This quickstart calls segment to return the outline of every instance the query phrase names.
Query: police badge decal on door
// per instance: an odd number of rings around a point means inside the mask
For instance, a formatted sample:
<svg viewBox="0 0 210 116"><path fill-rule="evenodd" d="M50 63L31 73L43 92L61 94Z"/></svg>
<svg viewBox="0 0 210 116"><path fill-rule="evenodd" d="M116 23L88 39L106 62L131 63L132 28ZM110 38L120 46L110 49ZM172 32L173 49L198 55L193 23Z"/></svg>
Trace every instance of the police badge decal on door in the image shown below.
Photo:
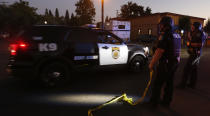
<svg viewBox="0 0 210 116"><path fill-rule="evenodd" d="M112 56L114 59L118 59L120 56L120 48L118 47L112 47Z"/></svg>

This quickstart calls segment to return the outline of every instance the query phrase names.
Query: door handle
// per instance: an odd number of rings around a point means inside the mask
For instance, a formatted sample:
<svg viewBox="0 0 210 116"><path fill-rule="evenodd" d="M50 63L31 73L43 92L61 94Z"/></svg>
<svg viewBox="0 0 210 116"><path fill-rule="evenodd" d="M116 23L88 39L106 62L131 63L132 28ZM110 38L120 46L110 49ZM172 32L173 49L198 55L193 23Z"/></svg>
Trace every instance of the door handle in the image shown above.
<svg viewBox="0 0 210 116"><path fill-rule="evenodd" d="M108 49L110 47L106 46L101 47L104 49Z"/></svg>

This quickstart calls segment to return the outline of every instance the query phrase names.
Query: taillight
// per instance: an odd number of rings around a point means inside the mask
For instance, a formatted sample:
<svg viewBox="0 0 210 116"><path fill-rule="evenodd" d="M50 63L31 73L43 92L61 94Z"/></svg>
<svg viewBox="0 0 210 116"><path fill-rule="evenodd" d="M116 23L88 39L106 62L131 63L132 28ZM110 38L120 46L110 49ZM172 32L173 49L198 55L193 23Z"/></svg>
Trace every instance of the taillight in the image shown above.
<svg viewBox="0 0 210 116"><path fill-rule="evenodd" d="M26 48L26 44L24 43L20 43L19 46L21 48Z"/></svg>
<svg viewBox="0 0 210 116"><path fill-rule="evenodd" d="M27 44L25 43L21 42L17 44L10 44L10 52L12 56L17 55L17 50L19 49L23 49L24 51L27 47Z"/></svg>
<svg viewBox="0 0 210 116"><path fill-rule="evenodd" d="M11 55L16 55L17 50L18 46L18 44L11 44L10 47L10 51Z"/></svg>

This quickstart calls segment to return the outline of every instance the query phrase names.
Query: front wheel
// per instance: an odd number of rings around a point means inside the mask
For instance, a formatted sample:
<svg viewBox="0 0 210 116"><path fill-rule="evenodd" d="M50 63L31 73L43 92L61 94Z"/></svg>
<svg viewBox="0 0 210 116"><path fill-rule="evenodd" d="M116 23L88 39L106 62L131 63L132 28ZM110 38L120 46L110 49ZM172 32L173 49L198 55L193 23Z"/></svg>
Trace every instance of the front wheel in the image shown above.
<svg viewBox="0 0 210 116"><path fill-rule="evenodd" d="M44 85L48 87L52 87L63 84L68 80L70 75L68 66L67 66L63 63L58 62L56 63L50 63L45 66L44 67L41 71L40 73L40 77L41 81Z"/></svg>
<svg viewBox="0 0 210 116"><path fill-rule="evenodd" d="M130 71L135 72L140 72L143 68L144 62L144 58L141 56L135 56L131 61L129 64L129 67Z"/></svg>

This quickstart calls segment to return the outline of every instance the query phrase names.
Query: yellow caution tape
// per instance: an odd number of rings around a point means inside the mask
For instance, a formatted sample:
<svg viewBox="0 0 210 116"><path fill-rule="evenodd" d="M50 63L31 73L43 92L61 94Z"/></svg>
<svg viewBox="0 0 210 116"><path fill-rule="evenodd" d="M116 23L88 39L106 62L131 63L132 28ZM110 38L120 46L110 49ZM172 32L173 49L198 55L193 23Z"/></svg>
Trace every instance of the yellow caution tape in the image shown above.
<svg viewBox="0 0 210 116"><path fill-rule="evenodd" d="M152 79L153 71L150 71L150 79L147 85L147 86L144 91L143 96L140 98L135 102L134 103L132 98L128 98L126 94L127 93L125 93L120 96L114 98L109 101L107 101L107 102L92 109L89 109L88 112L88 116L93 116L92 112L96 111L97 110L101 109L106 106L113 103L118 102L124 102L129 104L130 105L134 106L142 102L144 99L146 95L151 84Z"/></svg>

